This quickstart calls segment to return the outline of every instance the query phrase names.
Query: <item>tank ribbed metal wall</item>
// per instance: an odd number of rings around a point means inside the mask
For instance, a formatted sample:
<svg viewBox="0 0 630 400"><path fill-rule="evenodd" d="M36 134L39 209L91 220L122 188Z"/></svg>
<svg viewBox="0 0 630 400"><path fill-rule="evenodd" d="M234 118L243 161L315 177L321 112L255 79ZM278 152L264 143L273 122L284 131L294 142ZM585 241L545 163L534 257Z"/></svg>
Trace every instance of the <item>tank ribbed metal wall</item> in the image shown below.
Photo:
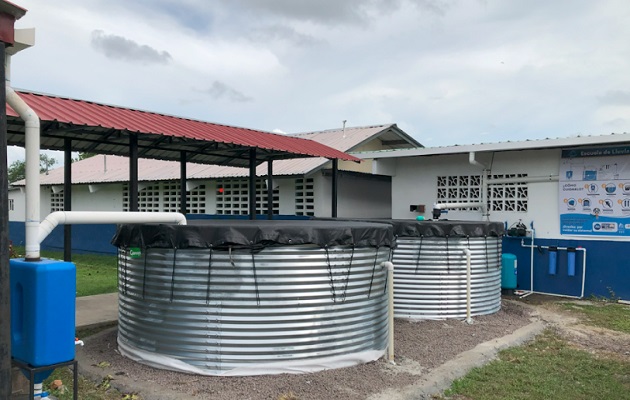
<svg viewBox="0 0 630 400"><path fill-rule="evenodd" d="M212 374L258 363L317 359L322 357L346 355L368 350L382 350L386 348L387 326L386 272L379 264L389 259L390 249L337 247L326 250L314 245L269 247L253 252L248 249L221 251L206 249L146 249L140 258L131 258L128 250L121 249L119 253L119 341L138 349L178 359Z"/></svg>
<svg viewBox="0 0 630 400"><path fill-rule="evenodd" d="M395 317L421 319L465 318L467 303L466 289L467 259L462 249L469 248L471 252L471 310L473 316L489 314L499 311L501 304L501 237L429 237L400 237L393 255L394 277Z"/></svg>

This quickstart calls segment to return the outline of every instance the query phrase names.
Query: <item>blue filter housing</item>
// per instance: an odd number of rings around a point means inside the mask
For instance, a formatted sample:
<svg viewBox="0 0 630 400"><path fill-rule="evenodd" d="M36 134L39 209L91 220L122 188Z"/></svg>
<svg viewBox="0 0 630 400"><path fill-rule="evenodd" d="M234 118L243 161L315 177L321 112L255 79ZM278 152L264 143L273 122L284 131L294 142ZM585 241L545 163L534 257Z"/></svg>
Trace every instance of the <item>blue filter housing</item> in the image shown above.
<svg viewBox="0 0 630 400"><path fill-rule="evenodd" d="M516 255L508 253L503 253L501 259L502 259L501 280L501 289L517 289L517 259Z"/></svg>
<svg viewBox="0 0 630 400"><path fill-rule="evenodd" d="M11 308L11 335L12 357L34 367L46 366L73 360L75 356L75 314L76 292L76 269L74 263L46 259L35 262L28 262L23 259L11 259L10 264Z"/></svg>
<svg viewBox="0 0 630 400"><path fill-rule="evenodd" d="M556 275L557 267L557 247L553 246L549 246L548 259L548 274L551 275Z"/></svg>
<svg viewBox="0 0 630 400"><path fill-rule="evenodd" d="M571 247L570 246L567 250L567 272L568 276L575 276L575 269L576 253L576 249Z"/></svg>

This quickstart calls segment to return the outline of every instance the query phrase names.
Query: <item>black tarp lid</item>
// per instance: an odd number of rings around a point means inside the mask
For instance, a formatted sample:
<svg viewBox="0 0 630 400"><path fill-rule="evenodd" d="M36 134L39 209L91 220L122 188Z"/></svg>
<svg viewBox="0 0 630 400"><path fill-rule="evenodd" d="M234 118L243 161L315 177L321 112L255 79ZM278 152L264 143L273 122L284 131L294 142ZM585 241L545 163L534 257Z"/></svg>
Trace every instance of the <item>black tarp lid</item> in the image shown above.
<svg viewBox="0 0 630 400"><path fill-rule="evenodd" d="M280 245L314 244L324 247L351 245L359 247L391 247L394 242L393 227L388 224L352 221L278 220L191 220L187 225L159 224L129 224L119 225L116 233L112 239L112 244L118 247L167 248L218 248L234 246L253 247Z"/></svg>
<svg viewBox="0 0 630 400"><path fill-rule="evenodd" d="M416 220L394 219L366 219L323 218L315 220L332 221L355 221L381 223L392 225L394 229L394 236L399 237L471 237L503 236L505 231L504 223L500 222L469 221L449 220Z"/></svg>

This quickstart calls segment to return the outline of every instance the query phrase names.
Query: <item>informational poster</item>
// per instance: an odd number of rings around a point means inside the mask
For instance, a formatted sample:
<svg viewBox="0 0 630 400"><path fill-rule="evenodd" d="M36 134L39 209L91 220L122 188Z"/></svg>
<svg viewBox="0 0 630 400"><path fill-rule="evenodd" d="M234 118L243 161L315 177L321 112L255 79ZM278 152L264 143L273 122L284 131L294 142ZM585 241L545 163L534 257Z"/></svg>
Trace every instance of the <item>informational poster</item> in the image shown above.
<svg viewBox="0 0 630 400"><path fill-rule="evenodd" d="M630 146L563 150L562 155L559 175L560 227L561 234L571 235L618 236L630 236Z"/></svg>

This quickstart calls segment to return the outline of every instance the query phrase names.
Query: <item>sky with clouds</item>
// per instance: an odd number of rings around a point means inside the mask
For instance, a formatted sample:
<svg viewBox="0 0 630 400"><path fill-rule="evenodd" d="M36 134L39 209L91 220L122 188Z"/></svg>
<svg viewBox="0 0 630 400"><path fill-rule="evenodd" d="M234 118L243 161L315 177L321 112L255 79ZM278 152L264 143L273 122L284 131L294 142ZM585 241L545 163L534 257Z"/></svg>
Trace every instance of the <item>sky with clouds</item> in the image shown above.
<svg viewBox="0 0 630 400"><path fill-rule="evenodd" d="M15 24L17 28L36 27L36 45L12 57L12 85L18 88L268 131L301 132L338 128L345 119L348 126L394 123L426 146L433 146L630 132L630 3L626 0L229 0L13 0L30 11ZM9 162L22 157L19 148L9 150Z"/></svg>

